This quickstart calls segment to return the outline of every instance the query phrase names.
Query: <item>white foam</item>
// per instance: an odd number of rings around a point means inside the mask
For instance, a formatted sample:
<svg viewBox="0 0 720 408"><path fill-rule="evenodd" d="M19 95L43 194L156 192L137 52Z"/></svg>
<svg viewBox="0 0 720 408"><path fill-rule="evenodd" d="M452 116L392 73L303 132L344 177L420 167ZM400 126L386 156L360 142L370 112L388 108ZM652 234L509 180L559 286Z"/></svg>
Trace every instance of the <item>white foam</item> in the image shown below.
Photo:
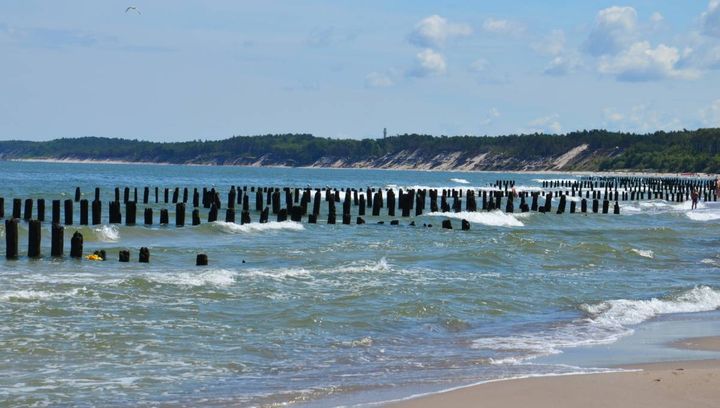
<svg viewBox="0 0 720 408"><path fill-rule="evenodd" d="M301 223L291 221L277 222L259 223L239 224L220 221L216 221L210 224L227 233L255 233L267 231L278 231L282 230L291 231L300 231L306 229Z"/></svg>
<svg viewBox="0 0 720 408"><path fill-rule="evenodd" d="M147 279L156 283L165 284L196 287L205 286L227 287L234 284L237 276L237 272L223 269L211 270L200 273L155 273L146 275Z"/></svg>
<svg viewBox="0 0 720 408"><path fill-rule="evenodd" d="M649 258L651 259L654 258L654 252L651 250L643 250L634 248L630 249L635 253L642 257Z"/></svg>
<svg viewBox="0 0 720 408"><path fill-rule="evenodd" d="M43 300L62 297L72 297L76 296L82 292L87 290L87 288L84 287L80 288L75 288L69 291L63 292L53 292L33 290L17 290L0 293L0 301L10 302L15 301Z"/></svg>
<svg viewBox="0 0 720 408"><path fill-rule="evenodd" d="M114 225L103 225L98 228L93 228L96 234L99 241L104 242L115 242L119 240L120 236L118 227Z"/></svg>
<svg viewBox="0 0 720 408"><path fill-rule="evenodd" d="M621 326L638 324L656 316L665 314L710 311L720 308L720 292L706 286L698 286L691 290L669 299L631 300L620 299L607 301L594 305L584 305L580 307L591 314L594 322L606 326Z"/></svg>
<svg viewBox="0 0 720 408"><path fill-rule="evenodd" d="M470 182L468 180L460 178L451 178L450 181L461 184L469 184Z"/></svg>
<svg viewBox="0 0 720 408"><path fill-rule="evenodd" d="M696 211L690 211L686 212L686 216L690 219L694 221L712 221L720 219L720 211L713 211L709 210L703 211L704 210Z"/></svg>
<svg viewBox="0 0 720 408"><path fill-rule="evenodd" d="M707 286L699 286L678 295L664 299L634 300L618 299L591 305L585 304L579 307L586 312L589 316L553 330L502 337L491 337L478 339L473 342L472 348L521 353L492 360L496 364L518 363L539 356L560 353L562 348L567 348L612 343L633 332L632 327L657 316L665 314L711 311L720 308L720 292Z"/></svg>
<svg viewBox="0 0 720 408"><path fill-rule="evenodd" d="M44 291L24 290L15 290L17 291L12 291L0 293L0 300L3 301L31 300L37 300L46 299L56 296L52 293Z"/></svg>
<svg viewBox="0 0 720 408"><path fill-rule="evenodd" d="M443 217L459 219L464 219L472 223L483 224L483 225L505 227L521 227L525 225L514 215L497 210L490 212L445 212L432 212L427 214L428 216Z"/></svg>

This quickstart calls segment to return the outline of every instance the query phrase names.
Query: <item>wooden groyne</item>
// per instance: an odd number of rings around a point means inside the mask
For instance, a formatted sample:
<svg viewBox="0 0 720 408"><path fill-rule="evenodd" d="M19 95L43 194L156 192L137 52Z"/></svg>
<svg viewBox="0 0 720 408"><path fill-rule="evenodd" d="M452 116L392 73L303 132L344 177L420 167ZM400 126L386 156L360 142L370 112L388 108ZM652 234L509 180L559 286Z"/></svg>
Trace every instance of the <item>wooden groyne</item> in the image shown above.
<svg viewBox="0 0 720 408"><path fill-rule="evenodd" d="M211 187L141 187L141 195L137 187L116 187L108 191L104 198L100 187L93 187L90 202L79 186L74 188L73 200L51 197L50 240L50 257L62 257L65 252L65 230L77 225L123 224L127 227L164 225L185 228L190 207L190 225L196 226L202 223L223 220L228 223L247 224L254 222L285 221L350 225L364 225L371 222L385 226L387 217L391 226L400 225L402 219L411 219L405 225L416 226L414 218L427 214L492 211L508 213L603 214L621 214L621 203L654 200L679 203L692 199L694 190L701 201L717 201L716 179L651 177L583 177L577 180L544 180L539 188L520 190L514 180L497 180L484 188L405 189L362 187L364 188L230 186L224 191ZM7 259L17 259L19 255L19 223L27 223L28 236L27 255L30 259L42 257L42 227L46 222L46 198L11 198L6 200L12 203L11 218L5 220L5 251ZM70 258L83 258L83 238L80 232L74 231L70 240ZM150 263L150 249L142 247L137 260L142 263ZM468 231L471 225L466 219L460 219L459 230ZM5 197L0 197L0 219L5 217ZM441 222L441 229L453 229L452 220L446 219ZM121 251L119 261L128 262L130 255ZM207 258L198 257L197 264L207 262ZM138 223L137 212L142 211L142 222Z"/></svg>

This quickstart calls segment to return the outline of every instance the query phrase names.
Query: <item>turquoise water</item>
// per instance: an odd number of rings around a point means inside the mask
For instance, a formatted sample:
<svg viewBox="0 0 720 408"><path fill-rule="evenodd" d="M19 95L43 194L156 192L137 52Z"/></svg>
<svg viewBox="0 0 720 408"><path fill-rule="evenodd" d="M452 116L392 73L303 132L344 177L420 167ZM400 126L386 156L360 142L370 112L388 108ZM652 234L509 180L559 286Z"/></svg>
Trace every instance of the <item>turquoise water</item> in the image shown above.
<svg viewBox="0 0 720 408"><path fill-rule="evenodd" d="M445 187L481 189L498 179L514 179L519 190L540 188L540 181L558 175L357 170L28 163L0 162L0 196L5 197L5 214L10 214L11 198L45 198L50 220L50 200L72 198L77 185L91 201L96 187L102 188L104 226L66 227L66 255L72 231L83 232L86 253L103 248L109 254L106 262L51 259L0 261L0 397L7 406L48 405L113 405L262 406L296 401L319 407L347 401L368 402L414 390L518 375L592 370L557 360L574 349L623 341L640 325L674 314L712 311L720 307L720 254L716 232L720 222L720 203L703 203L693 212L688 205L655 201L621 203L621 215L464 213L420 216L413 228L400 216L367 217L367 225L325 225L326 202L318 224L292 222L242 225L219 222L208 224L206 209L201 210L202 225L181 227L157 225L160 208L169 208L172 223L174 204L153 203L155 226L107 225L107 208L115 187L208 187L218 188L224 201L231 185L294 187ZM43 254L50 254L50 225L43 225ZM150 247L151 263L136 263L141 246ZM117 263L118 250L131 250L131 263ZM207 253L209 266L195 267L195 254ZM26 253L27 227L21 223L20 252ZM459 231L460 217L471 221L471 231ZM437 228L450 215L455 230ZM138 220L141 224L143 204L138 203ZM389 226L390 219L400 219L400 226Z"/></svg>

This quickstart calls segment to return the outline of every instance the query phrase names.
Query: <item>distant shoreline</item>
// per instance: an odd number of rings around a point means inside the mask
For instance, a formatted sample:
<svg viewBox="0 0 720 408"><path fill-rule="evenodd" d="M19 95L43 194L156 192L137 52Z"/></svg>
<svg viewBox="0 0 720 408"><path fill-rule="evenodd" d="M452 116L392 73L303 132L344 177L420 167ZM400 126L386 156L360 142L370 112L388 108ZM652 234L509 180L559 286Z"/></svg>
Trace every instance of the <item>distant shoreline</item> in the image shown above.
<svg viewBox="0 0 720 408"><path fill-rule="evenodd" d="M29 159L6 159L1 161L14 162L68 164L100 164L123 165L147 165L172 166L231 167L257 168L314 169L359 170L415 171L420 172L484 173L532 174L547 175L562 175L585 176L593 175L629 177L637 176L642 177L673 177L704 178L715 177L715 174L695 173L691 174L632 171L590 171L584 170L580 171L564 170L467 170L429 169L416 169L400 167L391 168L369 167L345 167L323 166L302 166L266 165L249 165L227 164L220 165L205 163L181 163L113 160L78 159L27 158Z"/></svg>

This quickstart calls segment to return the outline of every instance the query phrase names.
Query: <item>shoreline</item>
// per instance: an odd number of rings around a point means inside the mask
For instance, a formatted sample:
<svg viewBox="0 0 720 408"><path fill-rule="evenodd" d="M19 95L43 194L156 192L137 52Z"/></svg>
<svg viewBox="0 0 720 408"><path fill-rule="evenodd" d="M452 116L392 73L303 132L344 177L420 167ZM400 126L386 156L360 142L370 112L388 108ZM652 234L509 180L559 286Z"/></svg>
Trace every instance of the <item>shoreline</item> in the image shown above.
<svg viewBox="0 0 720 408"><path fill-rule="evenodd" d="M537 375L485 381L430 393L412 395L408 397L374 404L378 406L400 408L420 408L441 406L445 408L464 407L499 407L516 408L525 407L544 408L588 406L601 408L620 407L648 407L663 408L687 406L710 407L720 401L720 359L684 360L636 364L626 364L609 368L606 372ZM720 336L705 336L682 339L668 343L669 347L687 350L699 350L720 352Z"/></svg>
<svg viewBox="0 0 720 408"><path fill-rule="evenodd" d="M399 167L391 168L367 167L349 167L315 166L253 165L239 165L235 164L223 165L204 163L179 163L111 160L29 158L31 159L5 159L1 161L13 162L34 163L79 164L143 165L182 166L257 168L304 169L362 170L408 171L425 172L472 173L498 173L523 174L558 175L588 176L592 175L630 177L638 176L643 177L667 177L690 178L709 178L716 177L716 174L698 173L691 174L675 173L649 172L630 170L625 171L619 170L614 171L562 170L464 170L444 169L440 170L430 169L416 169Z"/></svg>

